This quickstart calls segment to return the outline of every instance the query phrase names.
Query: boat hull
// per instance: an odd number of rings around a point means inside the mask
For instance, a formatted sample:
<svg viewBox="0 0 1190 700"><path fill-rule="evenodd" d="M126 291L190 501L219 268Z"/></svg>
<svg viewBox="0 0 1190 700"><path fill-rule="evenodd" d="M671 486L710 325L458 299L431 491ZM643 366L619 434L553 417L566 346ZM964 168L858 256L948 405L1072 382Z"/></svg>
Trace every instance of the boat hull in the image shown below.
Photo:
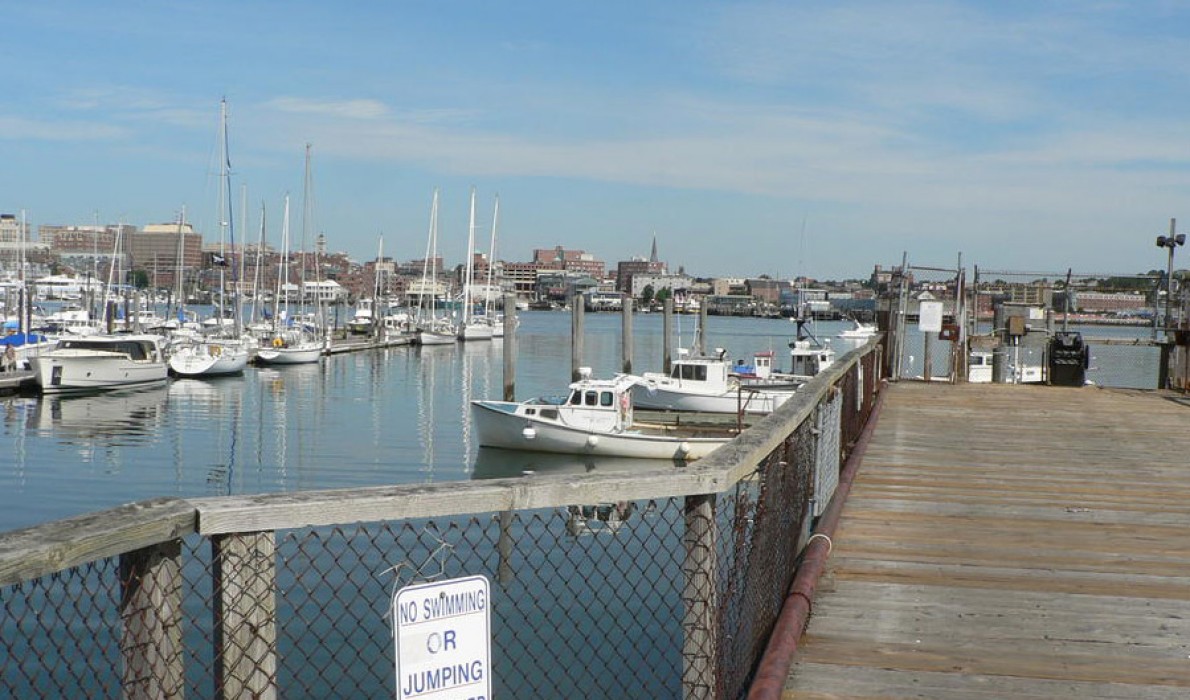
<svg viewBox="0 0 1190 700"><path fill-rule="evenodd" d="M204 343L199 345L187 346L177 349L169 358L169 368L174 374L185 377L218 376L232 375L242 373L249 360L249 351L237 345L213 343Z"/></svg>
<svg viewBox="0 0 1190 700"><path fill-rule="evenodd" d="M256 362L260 364L279 365L306 364L318 362L322 354L322 349L319 344L305 347L263 347L258 350L256 356Z"/></svg>
<svg viewBox="0 0 1190 700"><path fill-rule="evenodd" d="M732 391L715 394L686 391L641 385L632 388L632 400L636 408L651 410L735 414L741 411L748 414L769 414L792 396L794 391Z"/></svg>
<svg viewBox="0 0 1190 700"><path fill-rule="evenodd" d="M666 434L653 434L640 430L613 432L596 432L517 414L518 403L491 401L473 401L471 407L474 427L481 446L550 453L677 460L689 461L704 457L732 439L728 437L688 437Z"/></svg>
<svg viewBox="0 0 1190 700"><path fill-rule="evenodd" d="M467 341L478 340L491 340L493 337L493 328L489 325L485 323L473 323L463 324L460 328L458 334L459 340Z"/></svg>
<svg viewBox="0 0 1190 700"><path fill-rule="evenodd" d="M168 376L167 364L163 361L135 361L118 355L102 356L62 355L52 352L30 359L30 364L35 373L35 380L43 393L55 393L92 391L164 382Z"/></svg>

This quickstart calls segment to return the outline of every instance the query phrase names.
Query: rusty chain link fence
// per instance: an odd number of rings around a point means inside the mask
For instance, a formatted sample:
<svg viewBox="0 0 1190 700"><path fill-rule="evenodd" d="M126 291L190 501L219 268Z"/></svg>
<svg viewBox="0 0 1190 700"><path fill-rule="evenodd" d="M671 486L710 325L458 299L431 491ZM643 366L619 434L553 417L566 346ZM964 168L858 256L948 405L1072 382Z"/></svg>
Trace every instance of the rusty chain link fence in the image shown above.
<svg viewBox="0 0 1190 700"><path fill-rule="evenodd" d="M404 690L394 668L393 594L407 584L483 574L491 583L491 678L494 698L622 697L643 698L743 698L796 570L798 553L809 532L814 499L826 500L816 470L836 470L870 416L879 380L879 342L848 354L780 409L716 453L685 468L660 468L632 475L531 476L519 479L184 501L163 499L8 534L0 547L0 605L4 614L0 694L7 697L390 698Z"/></svg>

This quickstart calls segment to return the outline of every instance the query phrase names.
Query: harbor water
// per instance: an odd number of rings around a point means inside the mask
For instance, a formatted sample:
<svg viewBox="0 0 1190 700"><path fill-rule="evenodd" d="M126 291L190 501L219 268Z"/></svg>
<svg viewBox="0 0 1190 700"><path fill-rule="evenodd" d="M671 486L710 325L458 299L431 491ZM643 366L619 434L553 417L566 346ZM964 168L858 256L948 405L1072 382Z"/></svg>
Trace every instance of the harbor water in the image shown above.
<svg viewBox="0 0 1190 700"><path fill-rule="evenodd" d="M470 427L469 400L501 397L503 385L503 341L424 347L402 347L330 356L315 365L247 369L242 376L206 380L176 379L155 388L77 396L1 396L0 532L158 496L191 497L450 481L557 469L631 468L621 461L596 464L535 455L480 454ZM517 339L516 398L564 394L570 377L570 314L563 312L521 312ZM707 348L724 348L732 358L749 359L756 350L774 350L785 368L795 325L784 319L710 317ZM584 361L599 377L621 369L620 314L585 314ZM641 313L634 318L634 372L659 371L663 354L662 315ZM697 317L679 316L674 318L675 346L692 347ZM846 323L819 323L817 334L831 339ZM845 351L844 341L832 340L838 351Z"/></svg>

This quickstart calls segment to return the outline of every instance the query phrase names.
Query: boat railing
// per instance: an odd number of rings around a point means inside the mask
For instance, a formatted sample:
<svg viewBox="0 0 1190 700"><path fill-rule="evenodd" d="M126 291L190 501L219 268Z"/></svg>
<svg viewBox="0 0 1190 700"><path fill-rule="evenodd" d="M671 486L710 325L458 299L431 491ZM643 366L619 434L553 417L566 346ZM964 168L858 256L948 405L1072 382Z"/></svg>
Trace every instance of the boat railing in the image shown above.
<svg viewBox="0 0 1190 700"><path fill-rule="evenodd" d="M492 680L495 697L743 697L785 598L814 518L826 506L843 462L873 410L880 383L880 340L874 340L844 356L728 445L686 467L668 463L622 471L594 462L583 464L584 473L536 474L514 478L195 499L161 498L0 534L0 603L3 607L0 695L8 697L393 697L394 683L393 593L408 584L479 575L490 579Z"/></svg>

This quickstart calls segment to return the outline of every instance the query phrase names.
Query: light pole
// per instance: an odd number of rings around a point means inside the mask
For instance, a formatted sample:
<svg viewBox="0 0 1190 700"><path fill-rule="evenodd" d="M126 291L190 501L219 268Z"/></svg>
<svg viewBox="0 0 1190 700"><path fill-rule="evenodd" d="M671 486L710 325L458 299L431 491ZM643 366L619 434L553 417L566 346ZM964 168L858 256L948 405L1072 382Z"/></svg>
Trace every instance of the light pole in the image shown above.
<svg viewBox="0 0 1190 700"><path fill-rule="evenodd" d="M1165 325L1166 334L1168 335L1172 326L1172 306L1173 302L1172 285L1172 279L1174 252L1176 247L1185 244L1186 234L1175 234L1176 219L1171 218L1169 236L1159 235L1156 239L1156 246L1168 249L1168 264L1166 282L1166 302Z"/></svg>

